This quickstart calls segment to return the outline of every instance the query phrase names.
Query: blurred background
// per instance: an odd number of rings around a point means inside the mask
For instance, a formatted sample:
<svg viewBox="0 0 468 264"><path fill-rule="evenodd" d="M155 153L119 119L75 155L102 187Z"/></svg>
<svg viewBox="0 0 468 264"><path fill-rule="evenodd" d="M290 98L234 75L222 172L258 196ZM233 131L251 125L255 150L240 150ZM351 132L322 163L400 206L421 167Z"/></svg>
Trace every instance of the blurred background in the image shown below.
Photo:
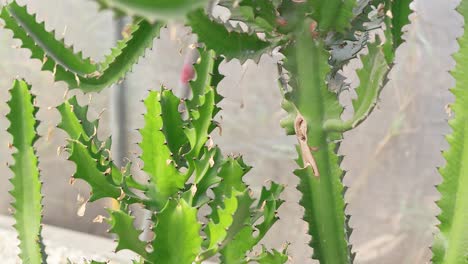
<svg viewBox="0 0 468 264"><path fill-rule="evenodd" d="M450 55L458 49L456 39L462 32L462 19L454 10L459 0L416 0L413 4L415 12L411 17L412 24L406 28L405 42L397 53L397 60L377 107L369 119L356 129L346 134L339 152L345 156L342 167L347 171L344 183L350 187L345 197L348 203L347 213L352 215L350 224L355 229L351 239L357 254L356 263L403 264L428 263L431 256L429 248L438 210L434 202L439 196L434 186L442 181L436 169L444 164L440 151L447 147L443 134L450 132L447 122L450 115L447 106L453 99L448 89L455 84L448 71L455 65ZM10 125L6 119L8 94L13 78L20 75L31 83L41 109L38 114L41 139L36 143L44 182L45 205L44 218L46 224L106 237L107 224L92 222L99 215L106 215L104 208L110 206L109 200L87 205L83 217L83 201L87 199L90 190L78 180L73 186L68 182L75 168L57 148L66 144L64 132L55 128L60 116L55 109L67 96L78 95L81 103L90 102L90 118L103 117L99 133L102 137L113 134L115 156L135 160L140 150L136 144L141 139L137 129L143 126L143 100L149 90L158 89L163 85L174 89L181 95L179 78L187 52L196 38L180 24L172 24L163 31L161 37L133 69L121 87L109 88L98 94L84 95L78 91L68 91L65 83L54 83L51 72L40 72L41 62L29 59L29 51L17 48L20 44L8 30L0 29L0 147L0 210L0 214L9 215L10 199L7 191L12 188L7 179L12 176L6 164L12 161L8 144L12 139L5 129ZM223 110L218 117L223 134L216 134L214 140L226 154L240 153L254 169L245 178L256 192L270 179L288 185L283 197L286 201L279 212L280 220L262 243L279 248L286 242L290 243L291 263L316 263L310 259L312 252L307 245L310 238L306 233L306 224L301 220L303 211L298 204L300 194L295 188L299 180L292 174L295 164L294 137L286 137L278 122L286 114L280 109L281 96L277 85L276 56L264 55L258 64L250 61L243 65L236 61L222 64L221 71L226 77L220 84L219 91L226 98L221 104ZM89 0L17 0L22 4L28 4L29 11L37 14L40 21L46 21L47 28L63 35L66 42L96 61L101 61L118 39L122 23L114 20L111 11L99 12L96 4ZM359 83L353 71L360 66L358 62L348 66L345 70L353 88ZM354 95L353 90L343 93L342 102L347 106ZM138 165L134 173L139 174Z"/></svg>

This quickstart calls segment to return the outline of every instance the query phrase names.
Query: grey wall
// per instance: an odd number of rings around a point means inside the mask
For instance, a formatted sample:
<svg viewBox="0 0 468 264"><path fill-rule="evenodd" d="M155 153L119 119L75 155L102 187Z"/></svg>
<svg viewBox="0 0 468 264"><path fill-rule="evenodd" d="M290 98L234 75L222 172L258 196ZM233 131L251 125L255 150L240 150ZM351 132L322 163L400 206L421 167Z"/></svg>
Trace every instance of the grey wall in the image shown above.
<svg viewBox="0 0 468 264"><path fill-rule="evenodd" d="M353 215L351 224L355 229L351 239L358 254L356 263L406 264L425 263L430 259L429 247L438 209L433 202L440 197L433 186L442 181L435 168L444 164L439 151L447 147L443 135L449 131L445 106L454 100L447 90L455 84L448 72L454 64L450 56L457 48L456 37L460 35L462 19L452 11L458 1L417 0L414 4L417 13L412 16L412 24L406 37L407 41L398 52L396 65L375 112L362 126L346 134L340 151L345 157L343 166L348 172L344 182L351 187L346 196L349 205L347 212ZM214 139L224 150L224 154L242 153L246 161L254 167L247 180L257 192L269 178L288 185L283 197L286 201L280 212L281 219L264 241L267 245L280 246L286 241L290 242L291 263L316 263L308 259L312 252L306 245L310 237L305 235L306 225L301 219L303 211L297 204L300 196L295 187L298 181L291 172L294 168L294 138L287 138L277 123L284 114L279 106L281 99L277 85L275 59L264 55L259 65L248 63L241 67L237 61L223 64L220 70L226 75L219 92L226 97L221 106L224 110L219 119L223 132ZM5 101L9 98L7 91L14 76L25 77L33 86L41 110L38 115L42 122L38 130L42 136L37 145L44 182L46 223L91 233L105 234L106 225L91 222L96 215L105 213L101 207L107 203L89 205L84 217L75 216L79 206L77 195L87 196L88 190L85 185L77 182L71 187L68 181L75 168L63 155L57 156L57 147L65 144L65 134L54 127L60 121L57 111L47 109L60 104L66 91L66 84L53 82L50 72L40 72L40 62L28 60L29 51L13 48L20 43L12 39L11 32L0 29L0 147L0 198L0 213L8 214L9 200L7 192L10 188L7 178L12 176L5 163L11 161L8 145L12 138L4 131L9 122L3 117L7 112ZM135 129L143 126L143 108L140 100L144 98L148 89L158 89L162 83L169 87L178 87L178 77L183 61L183 54L193 38L179 26L171 25L155 43L155 49L149 51L128 77L128 99L130 118L127 125L129 148L128 157L133 159L140 151L136 144L141 138ZM30 11L37 13L40 20L46 20L47 27L65 33L66 41L96 60L100 60L114 44L115 26L110 12L98 13L93 1L63 0L20 0L30 6ZM110 109L111 88L92 96L90 116L95 117L105 108ZM103 112L102 135L109 135L111 112ZM88 97L72 90L68 95L78 94L82 102L90 101ZM354 64L347 70L351 80L356 79L351 70ZM344 103L349 104L350 93L342 97Z"/></svg>

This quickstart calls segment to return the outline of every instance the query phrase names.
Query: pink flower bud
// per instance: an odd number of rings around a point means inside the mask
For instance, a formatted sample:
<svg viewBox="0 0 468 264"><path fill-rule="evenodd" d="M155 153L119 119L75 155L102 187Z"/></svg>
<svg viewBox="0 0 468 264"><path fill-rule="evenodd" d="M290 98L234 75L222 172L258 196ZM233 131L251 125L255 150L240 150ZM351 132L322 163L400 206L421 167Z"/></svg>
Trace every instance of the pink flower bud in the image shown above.
<svg viewBox="0 0 468 264"><path fill-rule="evenodd" d="M183 84L188 84L188 82L192 80L195 76L195 73L193 65L191 63L188 63L184 64L181 74L180 79Z"/></svg>

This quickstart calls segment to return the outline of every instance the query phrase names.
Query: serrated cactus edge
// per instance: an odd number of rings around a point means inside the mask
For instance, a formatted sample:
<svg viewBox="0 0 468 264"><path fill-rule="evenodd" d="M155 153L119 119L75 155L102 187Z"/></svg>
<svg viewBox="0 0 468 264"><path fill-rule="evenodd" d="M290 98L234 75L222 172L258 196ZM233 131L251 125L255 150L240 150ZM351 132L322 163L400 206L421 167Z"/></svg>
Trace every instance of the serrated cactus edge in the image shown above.
<svg viewBox="0 0 468 264"><path fill-rule="evenodd" d="M10 181L14 188L10 192L14 200L12 206L14 211L13 216L15 220L14 226L18 234L20 252L19 256L23 263L39 264L46 263L47 257L42 238L42 213L43 209L42 202L43 197L41 192L42 184L40 177L40 171L38 167L38 160L34 147L34 143L39 139L36 130L39 123L36 119L35 115L39 109L34 104L35 97L30 92L31 86L22 80L15 80L10 91L11 98L8 104L10 111L7 115L10 125L7 131L12 135L13 139L12 147L17 151L13 154L14 162L10 167L13 175Z"/></svg>

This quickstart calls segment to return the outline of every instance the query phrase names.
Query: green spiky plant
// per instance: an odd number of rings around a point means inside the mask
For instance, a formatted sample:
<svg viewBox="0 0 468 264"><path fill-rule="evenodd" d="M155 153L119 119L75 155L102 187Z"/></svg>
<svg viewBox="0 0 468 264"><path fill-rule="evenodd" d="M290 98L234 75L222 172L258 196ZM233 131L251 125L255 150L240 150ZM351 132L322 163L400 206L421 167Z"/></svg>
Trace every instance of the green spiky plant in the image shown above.
<svg viewBox="0 0 468 264"><path fill-rule="evenodd" d="M296 135L299 143L297 148L299 156L296 163L301 167L294 172L301 179L298 188L303 194L300 204L305 208L304 220L309 223L309 233L312 237L310 245L314 250L313 258L323 263L353 263L355 255L348 240L352 231L348 224L349 216L345 214L346 203L344 199L345 188L342 183L344 173L340 166L342 158L338 154L338 148L344 132L353 129L365 119L375 106L380 92L387 80L387 75L392 65L393 51L389 46L390 38L383 45L377 35L374 43L360 40L358 35L363 35L367 38L363 22L370 16L364 15L369 9L356 9L353 1L329 1L310 5L311 1L301 4L289 4L283 8L291 11L291 16L304 18L297 21L291 33L293 39L281 49L285 57L283 67L289 76L289 83L283 87L285 99L282 107L290 114L283 121L283 126L289 134ZM355 91L357 98L353 100L354 115L348 120L342 122L341 117L343 110L338 98L343 85L339 72L355 55L349 54L342 58L336 54L340 51L333 49L334 45L340 45L341 41L355 36L361 48L367 47L367 54L359 57L363 65L357 72L360 82ZM376 7L379 19L387 20L384 14L392 5L379 3ZM309 17L306 15L317 5L318 12ZM333 18L333 14L338 14L339 19ZM331 88L338 83L338 89ZM329 43L330 38L335 42Z"/></svg>
<svg viewBox="0 0 468 264"><path fill-rule="evenodd" d="M15 176L10 180L14 188L9 192L15 199L12 205L14 211L13 215L16 220L15 227L18 232L18 237L20 241L20 258L26 263L45 263L46 257L41 235L42 203L42 196L41 191L42 185L39 176L38 160L33 146L38 137L36 133L38 122L35 118L38 108L34 106L34 97L30 94L28 85L21 81L15 81L11 90L10 89L11 98L8 104L11 112L6 116L10 122L10 126L7 131L13 136L13 141L12 145L17 151L13 154L14 164L9 167Z"/></svg>
<svg viewBox="0 0 468 264"><path fill-rule="evenodd" d="M122 79L158 35L165 21L182 18L205 46L228 60L237 59L243 62L249 59L257 61L264 54L279 50L285 57L279 62L280 86L284 96L283 107L289 114L282 123L288 134L297 136L299 157L297 161L299 169L294 172L300 179L299 189L303 194L301 204L305 209L304 219L309 225L314 258L323 263L352 263L354 258L349 241L351 231L345 211L343 172L340 167L341 158L337 153L343 133L356 127L371 113L393 65L395 50L403 43L402 28L409 23L410 0L220 0L219 4L229 9L231 15L229 21L222 21L206 11L213 1L177 0L166 1L126 0L96 0L102 9L113 9L117 15L135 17L130 32L102 63L94 63L67 47L50 32L21 6L13 2L4 7L0 16L16 38L21 40L23 47L31 50L31 57L43 61L43 69L52 73L57 81L65 81L71 89L78 88L85 92L99 91ZM151 93L145 103L148 107L147 126L141 130L144 168L150 177L150 184L138 184L127 172L123 172L110 161L106 149L110 148L110 140L100 142L94 133L98 123L86 121L86 108L79 106L74 98L59 107L63 120L60 127L68 133L71 139L69 143L70 159L78 164L75 178L86 180L92 187L92 200L108 197L120 200L121 211L111 212L111 230L121 237L118 249L128 248L146 259L156 256L172 257L169 251L159 254L147 251L144 243L138 240L139 232L132 228L132 219L128 212L128 205L138 203L153 212L162 212L154 232L162 222L182 219L174 215L162 213L207 203L213 208L224 208L223 212L212 213L204 232L216 239L201 243L204 251L195 257L198 261L220 252L222 263L242 263L245 259L245 252L259 241L240 243L250 237L255 227L261 234L275 221L267 221L254 227L254 221L262 216L255 213L247 219L243 218L251 202L245 192L246 186L232 181L216 182L209 176L212 166L219 166L219 176L225 176L234 170L231 164L237 163L239 172L248 168L238 159L221 159L218 163L218 149L205 146L206 138L214 127L209 121L218 110L210 107L209 101L217 102L216 92L200 84L217 84L216 79L202 73L192 86L194 97L185 102L191 118L186 120L175 114L178 99L169 91L163 89L160 93ZM440 230L434 248L434 263L467 263L466 216L466 180L462 171L463 150L456 146L464 139L463 92L457 88L455 93L458 98L453 108L458 115L453 122L454 136L449 138L452 148L447 153L448 166L441 170L445 181L439 188L443 197L439 203L442 210ZM357 72L360 81L353 104L354 115L348 120L341 120L343 107L338 100L341 92L349 88L341 71L349 62L359 60L363 65ZM260 254L259 263L274 263L285 260L285 256L278 252ZM212 200L203 195L207 184L220 184ZM213 61L205 65L203 58L198 73L218 67ZM237 229L238 235L222 231L226 222ZM274 185L261 196L260 200L275 193ZM169 177L160 177L160 167L165 164ZM453 74L462 85L464 80L458 68ZM180 220L181 226L197 228L196 220L189 224ZM462 67L464 46L462 42L458 67ZM195 183L187 184L187 178L193 174ZM237 210L233 217L224 218L231 210ZM459 11L466 15L465 0ZM149 134L156 129L162 129L158 136ZM218 241L231 240L233 247ZM264 209L268 202L263 202L256 209ZM275 203L272 209L281 203L273 194ZM237 203L238 209L231 208L229 202ZM136 194L132 190L143 192L144 198ZM181 167L188 169L183 174L178 171ZM225 198L222 202L217 197L223 194ZM154 118L154 113L161 114L160 118ZM132 233L119 234L125 230Z"/></svg>
<svg viewBox="0 0 468 264"><path fill-rule="evenodd" d="M110 139L102 141L97 138L98 120L92 121L87 120L87 107L79 105L75 96L58 106L62 119L58 126L69 135L67 150L70 154L69 159L76 164L76 172L72 178L85 181L91 188L90 202L105 198L119 200L120 210L109 210L110 232L117 236L117 251L130 250L139 255L142 263L165 263L169 264L198 263L219 255L223 263L285 263L288 258L284 251L267 251L264 247L256 254L250 253L278 219L276 212L283 202L279 197L285 187L272 182L269 188L263 188L257 201L252 196L252 192L242 179L251 170L240 157L224 157L218 147L208 142L210 134L216 126L212 120L220 109L216 105L222 98L214 88L222 76L212 71L218 63L213 52L202 51L200 63L196 65L198 77L192 84L193 97L183 103L189 115L185 120L179 110L182 100L163 87L160 91L150 91L144 103L146 107L145 126L140 130L143 167L149 178L148 183L140 183L133 178L130 172L131 164L119 169L109 157L111 143ZM15 176L12 180L16 225L21 243L21 258L24 263L47 263L41 236L41 185L33 145L38 137L35 131L37 124L35 114L38 109L34 107L30 87L23 81L15 81L11 93L12 97L9 103L11 111L8 117L11 123L9 130L13 137L13 146L19 150L14 156L15 164L11 167ZM153 238L148 241L139 240L142 232L134 226L134 219L129 206L138 204L151 213ZM211 209L205 225L201 224L199 209L207 206ZM214 197L208 196L208 190L213 190Z"/></svg>
<svg viewBox="0 0 468 264"><path fill-rule="evenodd" d="M448 150L442 153L446 160L446 165L439 170L444 181L437 187L442 197L437 203L440 208L441 212L438 217L440 222L432 248L433 255L432 262L436 264L468 263L468 174L465 170L468 163L467 141L468 137L468 110L467 106L468 94L468 83L466 75L468 69L468 65L466 59L468 52L468 28L466 23L468 22L468 1L462 0L457 10L463 16L465 23L463 36L459 40L459 50L454 57L456 64L456 68L452 71L452 75L455 79L457 85L451 90L455 97L455 102L451 105L451 109L454 113L455 117L449 123L452 129L452 134L446 137L450 146Z"/></svg>

